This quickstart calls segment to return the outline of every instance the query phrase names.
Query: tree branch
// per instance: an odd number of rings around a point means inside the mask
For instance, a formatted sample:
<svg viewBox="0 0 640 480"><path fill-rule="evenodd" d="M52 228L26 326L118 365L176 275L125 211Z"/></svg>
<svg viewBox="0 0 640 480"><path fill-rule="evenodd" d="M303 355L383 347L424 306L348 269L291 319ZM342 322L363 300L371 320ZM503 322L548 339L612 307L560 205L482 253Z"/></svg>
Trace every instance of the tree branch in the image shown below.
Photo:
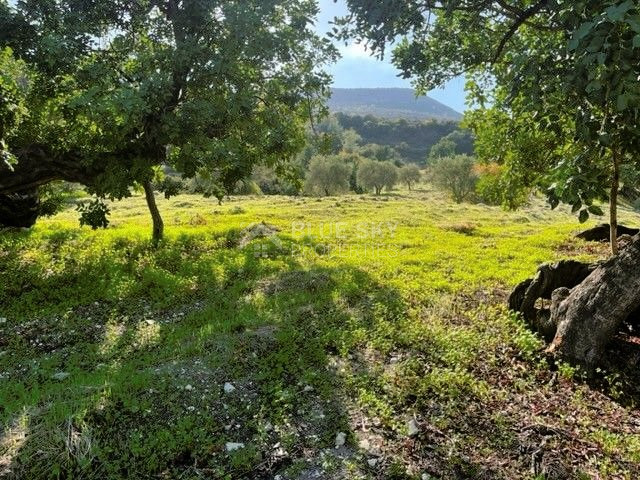
<svg viewBox="0 0 640 480"><path fill-rule="evenodd" d="M521 26L538 13L547 5L549 0L541 0L536 3L522 12L522 13L515 21L503 37L500 42L493 58L491 64L497 63L502 55L505 48L509 41Z"/></svg>

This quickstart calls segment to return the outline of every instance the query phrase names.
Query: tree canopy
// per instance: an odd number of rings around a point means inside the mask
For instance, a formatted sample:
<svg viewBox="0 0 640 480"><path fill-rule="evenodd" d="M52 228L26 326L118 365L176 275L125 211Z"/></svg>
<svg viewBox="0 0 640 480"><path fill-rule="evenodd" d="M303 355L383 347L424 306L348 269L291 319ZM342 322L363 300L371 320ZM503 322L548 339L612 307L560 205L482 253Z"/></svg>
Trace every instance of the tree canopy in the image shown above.
<svg viewBox="0 0 640 480"><path fill-rule="evenodd" d="M220 197L240 179L250 175L253 165L261 162L284 170L286 161L304 146L306 121L322 107L330 78L319 69L336 55L331 44L315 35L312 23L318 8L313 0L284 1L280 0L146 0L135 2L104 2L65 0L49 2L25 0L13 6L0 2L0 39L2 71L0 91L19 107L1 110L3 161L0 165L0 194L8 195L33 189L58 178L81 183L100 197L120 198L128 195L133 184L149 185L154 167L166 162L188 178L205 169L219 186L214 193Z"/></svg>

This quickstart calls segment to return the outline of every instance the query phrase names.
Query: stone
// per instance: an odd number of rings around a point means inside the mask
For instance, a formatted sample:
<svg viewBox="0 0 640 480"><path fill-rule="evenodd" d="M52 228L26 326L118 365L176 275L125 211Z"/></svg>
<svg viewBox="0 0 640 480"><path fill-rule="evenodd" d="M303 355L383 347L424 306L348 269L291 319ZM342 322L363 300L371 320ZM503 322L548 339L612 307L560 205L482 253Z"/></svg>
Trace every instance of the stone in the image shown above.
<svg viewBox="0 0 640 480"><path fill-rule="evenodd" d="M226 448L227 452L232 452L241 449L245 447L245 444L243 443L226 442Z"/></svg>
<svg viewBox="0 0 640 480"><path fill-rule="evenodd" d="M224 392L228 394L229 394L235 391L236 389L231 383L227 382L224 385Z"/></svg>
<svg viewBox="0 0 640 480"><path fill-rule="evenodd" d="M60 381L64 380L70 376L70 374L66 372L57 372L51 376L52 379Z"/></svg>
<svg viewBox="0 0 640 480"><path fill-rule="evenodd" d="M335 448L339 448L345 445L346 441L346 434L342 432L338 432L336 436L335 443Z"/></svg>
<svg viewBox="0 0 640 480"><path fill-rule="evenodd" d="M416 420L415 419L411 419L408 423L407 427L408 429L408 436L413 437L419 434L420 430L419 426Z"/></svg>

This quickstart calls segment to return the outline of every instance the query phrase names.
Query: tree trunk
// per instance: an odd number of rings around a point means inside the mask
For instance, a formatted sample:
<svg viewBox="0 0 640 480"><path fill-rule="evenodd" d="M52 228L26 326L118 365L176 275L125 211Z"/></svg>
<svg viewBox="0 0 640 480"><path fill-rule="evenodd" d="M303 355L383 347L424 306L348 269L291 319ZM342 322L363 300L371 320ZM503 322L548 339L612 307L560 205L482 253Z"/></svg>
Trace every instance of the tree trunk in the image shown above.
<svg viewBox="0 0 640 480"><path fill-rule="evenodd" d="M0 226L23 228L27 228L33 226L40 212L40 205L38 192L38 188L31 188L22 191L6 194L0 194Z"/></svg>
<svg viewBox="0 0 640 480"><path fill-rule="evenodd" d="M549 351L573 363L592 368L600 363L606 347L620 329L622 325L640 305L640 235L637 235L630 244L618 254L599 266L581 283L571 290L564 288L555 291L551 309L551 323L557 325L557 330Z"/></svg>
<svg viewBox="0 0 640 480"><path fill-rule="evenodd" d="M617 255L619 251L618 243L617 224L617 205L619 186L620 181L619 162L617 151L613 150L613 170L611 190L610 201L610 238L612 254Z"/></svg>
<svg viewBox="0 0 640 480"><path fill-rule="evenodd" d="M163 239L164 233L164 224L159 209L158 209L153 188L151 181L147 180L143 184L146 199L153 223L153 227L152 240L154 244L158 244Z"/></svg>

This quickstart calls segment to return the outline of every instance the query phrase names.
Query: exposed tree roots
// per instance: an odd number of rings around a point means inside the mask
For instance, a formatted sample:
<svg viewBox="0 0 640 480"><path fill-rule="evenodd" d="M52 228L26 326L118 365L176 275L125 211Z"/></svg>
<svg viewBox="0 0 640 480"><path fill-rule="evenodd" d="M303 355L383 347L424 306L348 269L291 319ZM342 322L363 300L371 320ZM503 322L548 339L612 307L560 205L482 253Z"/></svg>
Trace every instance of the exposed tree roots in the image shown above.
<svg viewBox="0 0 640 480"><path fill-rule="evenodd" d="M637 334L640 323L640 234L627 242L620 254L600 263L590 264L569 260L540 266L535 277L519 284L509 297L509 308L522 314L527 323L550 343L549 351L575 363L591 367L600 363L606 347L618 333Z"/></svg>

